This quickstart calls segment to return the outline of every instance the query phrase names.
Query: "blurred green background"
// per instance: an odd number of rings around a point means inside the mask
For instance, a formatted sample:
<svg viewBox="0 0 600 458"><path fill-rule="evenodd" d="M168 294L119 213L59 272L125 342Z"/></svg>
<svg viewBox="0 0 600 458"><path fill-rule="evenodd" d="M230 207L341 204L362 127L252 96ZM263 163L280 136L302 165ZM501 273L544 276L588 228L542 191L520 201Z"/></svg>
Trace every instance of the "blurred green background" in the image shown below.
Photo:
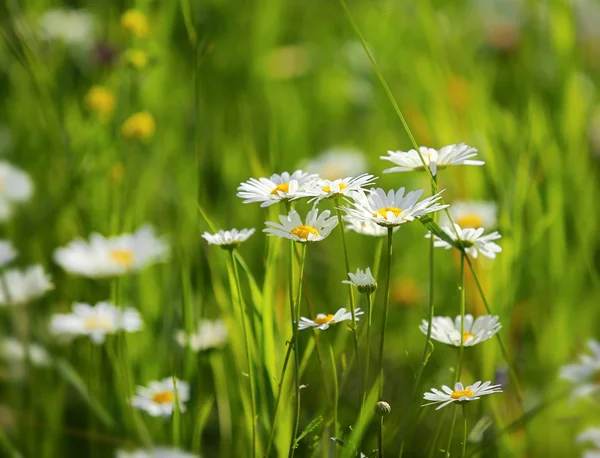
<svg viewBox="0 0 600 458"><path fill-rule="evenodd" d="M361 151L382 188L429 188L428 178L418 173L382 175L386 150L409 150L411 144L338 1L97 1L1 0L0 5L0 141L2 157L27 171L35 182L36 194L1 230L19 249L22 263L41 262L51 273L56 290L20 312L0 310L1 330L7 337L24 322L28 337L45 345L57 360L68 361L77 375L65 376L65 370L31 368L29 375L16 384L5 364L0 375L0 425L5 443L28 457L113 456L113 450L143 445L142 435L122 396L135 385L176 374L192 383L192 400L175 433L172 422L140 416L155 444L178 444L206 456L250 456L239 385L244 361L240 327L230 301L225 252L207 246L199 234L210 229L198 209L198 203L219 229L254 227L258 232L239 249L262 292L251 294L247 274L242 273L246 299L270 317L258 337L256 368L261 374L259 425L265 443L288 330L284 247L259 231L283 209L244 205L235 194L240 181L305 166L309 160L328 150ZM403 1L355 0L348 4L419 144L435 147L461 142L477 147L486 166L445 169L438 178L445 200L492 200L498 202L502 252L496 260L475 262L493 312L501 317L503 337L524 393L524 406L518 404L513 387L471 409L470 424L487 415L493 424L486 432L483 456L530 457L576 456L575 434L598 418L598 405L570 404L556 370L580 351L588 338L598 336L599 309L598 162L600 155L600 113L597 96L600 67L600 5L594 1ZM54 343L47 332L48 317L78 301L93 303L115 296L115 282L70 277L51 261L53 249L95 231L107 235L133 231L147 221L168 238L173 254L170 262L120 280L122 295L144 315L145 331L126 336L132 386L121 389L122 379L105 351L82 338L67 346ZM386 396L393 413L386 421L386 456L398 454L398 430L424 340L417 326L426 315L428 288L428 244L423 226L415 223L397 232L386 362ZM331 313L345 305L345 270L338 232L309 248L305 274L312 309ZM175 330L194 325L200 317L222 317L230 326L231 344L221 352L195 355L184 352L173 339ZM340 430L347 434L356 417L356 374L346 366L353 353L349 332L342 325L322 336L335 338L340 377L348 378L340 398ZM452 252L436 251L436 314L458 315L458 257ZM318 362L313 352L303 376L301 430L318 414L327 415L327 401ZM468 352L465 381L492 380L507 366L494 339ZM407 441L405 456L425 456L441 413L424 408ZM422 391L451 382L455 350L437 345L426 369ZM349 233L351 269L373 267L378 240ZM130 115L146 110L155 120L155 132L145 140L126 139L121 126ZM334 456L328 430L320 426L302 441L296 456ZM71 18L52 32L39 30L43 15L55 8L77 8L88 13L92 26ZM150 29L143 39L122 27L121 14L133 6L146 13ZM106 117L96 112L86 97L93 86L103 86L113 93L116 107ZM288 397L275 441L278 456L286 456L293 402ZM468 311L480 314L485 310L470 275L467 279ZM498 434L527 410L554 398L545 411ZM146 52L148 62L138 68L127 59L131 48ZM375 428L371 428L361 450L370 457L375 446ZM373 317L378 330L382 298L378 296ZM220 412L231 409L230 432ZM301 334L301 350L313 340ZM75 390L74 376L84 385Z"/></svg>

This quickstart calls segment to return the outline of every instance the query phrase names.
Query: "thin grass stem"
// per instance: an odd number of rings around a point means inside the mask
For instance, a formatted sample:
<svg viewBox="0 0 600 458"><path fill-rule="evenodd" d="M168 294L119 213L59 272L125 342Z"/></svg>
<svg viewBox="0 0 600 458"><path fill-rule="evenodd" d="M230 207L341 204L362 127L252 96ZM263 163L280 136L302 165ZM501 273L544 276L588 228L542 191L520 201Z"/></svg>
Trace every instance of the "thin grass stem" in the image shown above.
<svg viewBox="0 0 600 458"><path fill-rule="evenodd" d="M333 428L333 437L338 438L338 406L339 390L334 346L333 338L330 330L330 343L329 350L331 362L333 381L334 392L333 399L333 418L332 422ZM336 446L334 447L335 453L335 457L337 458L338 454L338 447Z"/></svg>
<svg viewBox="0 0 600 458"><path fill-rule="evenodd" d="M367 298L367 319L366 342L366 352L365 359L366 359L365 366L364 382L363 386L368 387L370 364L370 358L371 338L372 316L372 302L371 298L372 294L366 294ZM363 410L365 405L366 399L366 389L363 393L362 404Z"/></svg>
<svg viewBox="0 0 600 458"><path fill-rule="evenodd" d="M453 414L450 431L449 433L448 440L445 452L446 458L450 458L450 448L451 446L454 433L456 424L457 413L458 409L458 405L456 405Z"/></svg>
<svg viewBox="0 0 600 458"><path fill-rule="evenodd" d="M465 458L466 456L467 433L467 423L466 408L466 404L462 404L463 424L463 439L461 453L461 458Z"/></svg>

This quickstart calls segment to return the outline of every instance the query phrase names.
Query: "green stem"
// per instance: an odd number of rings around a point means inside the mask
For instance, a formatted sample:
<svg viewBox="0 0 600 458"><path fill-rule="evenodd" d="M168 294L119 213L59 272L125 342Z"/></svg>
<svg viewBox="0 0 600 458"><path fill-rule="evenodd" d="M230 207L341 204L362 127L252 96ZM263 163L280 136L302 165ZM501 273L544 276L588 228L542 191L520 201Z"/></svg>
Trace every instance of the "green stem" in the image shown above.
<svg viewBox="0 0 600 458"><path fill-rule="evenodd" d="M464 348L464 332L465 310L466 301L464 279L464 263L466 255L464 252L461 252L459 285L460 297L461 330L460 331L460 345L459 350L458 365L456 373L455 383L459 381L462 373L463 364Z"/></svg>
<svg viewBox="0 0 600 458"><path fill-rule="evenodd" d="M393 227L388 227L387 267L384 300L384 311L382 323L382 328L379 353L379 362L380 384L380 400L383 400L383 387L384 383L383 376L383 364L384 348L388 315L390 291L392 260Z"/></svg>
<svg viewBox="0 0 600 458"><path fill-rule="evenodd" d="M348 284L348 290L352 320L352 332L353 334L356 359L357 372L360 374L359 348L358 343L358 337L355 312L355 306L353 292L353 288L351 284ZM351 272L350 268L348 252L345 234L344 222L342 216L339 206L339 198L335 198L335 208L341 235L344 253L346 272L346 276ZM362 380L360 376L358 377L359 383L359 402L364 396L364 388L362 385Z"/></svg>
<svg viewBox="0 0 600 458"><path fill-rule="evenodd" d="M463 423L464 427L463 432L463 438L461 454L461 458L465 458L466 456L467 433L467 423L466 408L466 404L462 404Z"/></svg>
<svg viewBox="0 0 600 458"><path fill-rule="evenodd" d="M333 436L338 438L337 422L338 412L338 399L339 395L338 388L338 381L336 363L335 356L333 338L330 334L330 345L329 349L331 362L333 379L334 383L334 395L333 397L334 401L333 406ZM337 445L334 449L336 458L338 455L338 448Z"/></svg>
<svg viewBox="0 0 600 458"><path fill-rule="evenodd" d="M250 385L252 424L252 457L256 456L257 435L256 428L256 407L254 371L251 356L251 349L249 337L249 331L247 328L246 312L243 301L239 273L236 260L233 254L233 250L229 250L231 262L233 266L235 280L236 284L238 300L241 314L243 331L245 343L245 350L247 362Z"/></svg>
<svg viewBox="0 0 600 458"><path fill-rule="evenodd" d="M384 457L383 444L383 425L384 419L382 415L381 414L378 429L378 456L379 458L383 458Z"/></svg>
<svg viewBox="0 0 600 458"><path fill-rule="evenodd" d="M433 456L437 448L437 447L444 423L445 417L447 412L445 408L443 412L443 413L439 418L438 422L432 443L430 449L429 448L428 458L433 458Z"/></svg>
<svg viewBox="0 0 600 458"><path fill-rule="evenodd" d="M366 342L366 359L364 381L363 387L367 387L368 385L369 378L370 360L371 337L372 315L372 303L371 294L367 294L367 319ZM363 391L362 406L363 410L366 400L366 391L367 390Z"/></svg>
<svg viewBox="0 0 600 458"><path fill-rule="evenodd" d="M454 433L456 422L457 415L458 405L456 405L454 410L453 415L450 432L449 434L448 441L445 452L446 452L446 457L449 458L450 456L450 449Z"/></svg>

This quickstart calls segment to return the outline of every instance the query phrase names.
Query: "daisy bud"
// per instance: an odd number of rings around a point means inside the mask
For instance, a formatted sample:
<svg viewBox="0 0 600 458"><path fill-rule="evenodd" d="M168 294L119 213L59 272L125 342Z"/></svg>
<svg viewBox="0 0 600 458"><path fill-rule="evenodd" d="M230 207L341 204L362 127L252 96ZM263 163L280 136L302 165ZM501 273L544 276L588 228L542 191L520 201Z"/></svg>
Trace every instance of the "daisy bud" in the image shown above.
<svg viewBox="0 0 600 458"><path fill-rule="evenodd" d="M383 417L388 416L391 412L391 408L390 404L384 401L380 401L376 404L375 409L375 413Z"/></svg>
<svg viewBox="0 0 600 458"><path fill-rule="evenodd" d="M372 294L377 288L377 283L371 273L370 268L367 268L365 272L359 269L358 268L356 274L347 273L351 280L344 280L343 283L349 284L356 287L360 294Z"/></svg>

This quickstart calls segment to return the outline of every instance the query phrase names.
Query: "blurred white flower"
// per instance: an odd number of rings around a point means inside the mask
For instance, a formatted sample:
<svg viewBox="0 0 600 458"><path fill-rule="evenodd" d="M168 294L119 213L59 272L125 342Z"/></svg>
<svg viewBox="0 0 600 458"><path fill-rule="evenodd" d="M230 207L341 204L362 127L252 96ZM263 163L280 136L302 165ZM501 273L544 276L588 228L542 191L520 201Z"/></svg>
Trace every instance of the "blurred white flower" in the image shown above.
<svg viewBox="0 0 600 458"><path fill-rule="evenodd" d="M8 264L13 261L17 257L17 253L12 244L12 242L4 240L0 240L0 267Z"/></svg>
<svg viewBox="0 0 600 458"><path fill-rule="evenodd" d="M293 240L300 243L318 242L326 238L337 225L339 220L334 216L330 217L331 213L328 209L319 214L318 208L313 208L307 215L305 225L302 221L297 212L292 210L288 215L280 215L279 217L281 224L270 222L266 222L267 228L262 231L271 236L276 236Z"/></svg>
<svg viewBox="0 0 600 458"><path fill-rule="evenodd" d="M68 45L82 47L88 47L94 44L95 36L95 20L93 15L84 10L60 8L47 11L40 19L40 26L42 37L47 39L61 41Z"/></svg>
<svg viewBox="0 0 600 458"><path fill-rule="evenodd" d="M305 317L301 317L297 328L300 330L306 329L311 327L315 327L320 330L326 330L332 325L343 321L352 320L352 313L344 308L340 308L335 314L318 314L314 320L311 320ZM365 313L359 308L355 308L355 320L359 322L359 316Z"/></svg>
<svg viewBox="0 0 600 458"><path fill-rule="evenodd" d="M600 389L600 383L598 383L598 374L600 374L600 344L595 340L589 340L588 345L592 355L584 354L579 355L579 363L569 364L560 368L560 377L574 384L575 388L572 394L574 398L583 397L590 395Z"/></svg>
<svg viewBox="0 0 600 458"><path fill-rule="evenodd" d="M145 411L153 417L163 416L171 416L174 408L176 395L180 403L178 403L180 412L185 412L185 404L189 399L189 386L186 382L175 379L175 385L172 377L168 377L161 381L151 381L147 387L139 386L136 389L136 394L132 400L132 405L137 408Z"/></svg>
<svg viewBox="0 0 600 458"><path fill-rule="evenodd" d="M577 436L577 442L582 443L587 443L591 442L594 446L596 450L589 450L584 453L583 458L600 458L600 428L596 427L594 428L589 428L587 429Z"/></svg>
<svg viewBox="0 0 600 458"><path fill-rule="evenodd" d="M496 203L491 201L473 201L469 202L463 201L458 201L449 206L449 211L455 223L462 228L471 228L475 229L483 227L492 228L497 225L497 219L498 207ZM442 218L446 225L450 225L447 216L444 214Z"/></svg>
<svg viewBox="0 0 600 458"><path fill-rule="evenodd" d="M453 241L461 240L465 248L465 252L475 258L480 254L491 259L495 259L497 253L501 252L502 248L493 241L501 238L501 235L496 231L486 235L483 235L485 228L474 229L470 228L462 229L459 225L454 224L456 231L449 227L442 227L442 229ZM451 244L441 239L434 235L434 246L449 249L454 248ZM425 237L430 238L432 233L428 233Z"/></svg>
<svg viewBox="0 0 600 458"><path fill-rule="evenodd" d="M209 320L201 320L198 326L197 332L193 333L188 336L185 331L181 330L177 332L176 339L182 347L188 346L195 352L223 347L226 343L228 338L228 331L226 326L222 320L217 320L213 321Z"/></svg>
<svg viewBox="0 0 600 458"><path fill-rule="evenodd" d="M22 270L16 269L9 269L4 271L0 276L0 306L5 305L17 305L26 303L31 301L37 299L53 288L50 278L41 265L33 265Z"/></svg>
<svg viewBox="0 0 600 458"><path fill-rule="evenodd" d="M490 381L483 383L479 381L465 388L461 382L457 382L453 390L446 385L442 386L442 392L434 388L429 392L424 393L424 400L432 401L428 403L422 405L426 406L434 404L441 404L435 409L438 410L454 402L462 403L480 399L480 396L503 392L501 385L491 385Z"/></svg>
<svg viewBox="0 0 600 458"><path fill-rule="evenodd" d="M298 192L304 189L307 185L319 177L313 174L309 174L298 169L290 175L287 171L280 174L274 174L269 178L262 177L258 179L252 178L245 182L241 183L237 189L238 191L237 196L244 199L243 203L250 203L261 202L261 207L266 207L282 201L293 199L298 196Z"/></svg>
<svg viewBox="0 0 600 458"><path fill-rule="evenodd" d="M373 190L367 194L363 193L355 196L355 201L351 203L352 207L342 207L347 215L358 221L372 222L385 227L394 227L414 220L428 213L440 210L448 206L437 203L441 198L441 192L432 196L426 198L419 202L418 200L424 192L421 190L412 191L404 196L405 188L401 187L398 191L390 190L387 194L383 189L379 188Z"/></svg>
<svg viewBox="0 0 600 458"><path fill-rule="evenodd" d="M449 317L438 316L434 317L432 323L431 338L437 341L453 346L460 347L462 342L465 347L472 346L489 339L495 335L502 327L497 316L486 315L480 316L475 319L471 314L466 314L463 333L461 339L461 316L459 315L453 320ZM428 320L423 320L419 328L423 334L427 335L428 327Z"/></svg>
<svg viewBox="0 0 600 458"><path fill-rule="evenodd" d="M106 237L95 233L91 235L89 243L80 239L72 242L65 247L55 250L54 255L55 262L68 272L74 274L81 275L92 278L104 277L120 275L140 270L153 263L165 261L169 254L169 248L163 239L155 235L153 228L147 225L132 234L127 234L111 237Z"/></svg>
<svg viewBox="0 0 600 458"><path fill-rule="evenodd" d="M131 452L122 450L117 451L116 458L200 458L200 456L175 448L158 447L151 450L139 449Z"/></svg>
<svg viewBox="0 0 600 458"><path fill-rule="evenodd" d="M21 203L29 200L33 193L33 184L28 174L19 168L14 166L8 162L4 161L0 161L0 221L8 220L12 213L12 205L15 203Z"/></svg>
<svg viewBox="0 0 600 458"><path fill-rule="evenodd" d="M11 337L4 337L0 342L0 356L6 361L20 363L25 362L27 358L25 346L23 344L21 340ZM28 344L29 357L32 364L36 366L43 367L49 366L51 363L51 358L45 348L38 344L30 341Z"/></svg>
<svg viewBox="0 0 600 458"><path fill-rule="evenodd" d="M371 273L370 268L368 268L364 271L360 270L362 269L357 269L356 274L348 273L349 278L350 277L351 281L347 280L343 280L342 283L348 284L352 285L356 287L360 293L366 294L370 294L374 292L377 287L377 283Z"/></svg>
<svg viewBox="0 0 600 458"><path fill-rule="evenodd" d="M387 236L388 231L386 227L383 227L378 224L374 222L370 221L359 220L347 215L343 218L346 223L345 230L353 231L359 234L364 235L375 237L382 237ZM399 226L394 227L394 233L401 227Z"/></svg>
<svg viewBox="0 0 600 458"><path fill-rule="evenodd" d="M425 163L430 169L432 174L435 176L439 168L440 170L452 165L484 165L484 161L470 159L477 155L477 149L462 143L445 146L438 150L431 148L422 146L418 148ZM388 156L382 156L379 158L392 162L398 166L384 170L384 173L404 172L416 170L424 170L423 162L419 154L416 150L412 149L406 152L404 151L388 151Z"/></svg>
<svg viewBox="0 0 600 458"><path fill-rule="evenodd" d="M367 162L364 155L360 152L356 151L347 151L340 149L334 149L325 152L314 158L307 163L305 169L309 173L316 174L320 177L327 180L336 180L344 177L361 175L367 169Z"/></svg>
<svg viewBox="0 0 600 458"><path fill-rule="evenodd" d="M61 337L71 338L79 336L89 336L92 341L96 344L102 344L108 334L113 334L121 330L125 332L135 332L141 330L143 326L143 322L139 313L136 309L129 307L124 308L118 307L108 302L100 302L93 306L85 303L74 303L72 307L73 313L67 314L56 314L52 316L50 324L50 331L54 334Z"/></svg>
<svg viewBox="0 0 600 458"><path fill-rule="evenodd" d="M347 197L352 198L358 192L365 191L364 187L373 184L377 178L372 175L366 174L355 177L349 177L332 181L322 179L316 180L309 184L304 191L299 191L297 198L304 197L312 197L309 201L317 203L323 199L330 198L334 198Z"/></svg>
<svg viewBox="0 0 600 458"><path fill-rule="evenodd" d="M241 243L245 241L254 234L255 230L254 228L251 229L243 229L238 231L237 229L225 230L227 231L221 230L214 234L210 234L208 231L201 235L210 245L217 245L225 249L229 249L237 247Z"/></svg>

